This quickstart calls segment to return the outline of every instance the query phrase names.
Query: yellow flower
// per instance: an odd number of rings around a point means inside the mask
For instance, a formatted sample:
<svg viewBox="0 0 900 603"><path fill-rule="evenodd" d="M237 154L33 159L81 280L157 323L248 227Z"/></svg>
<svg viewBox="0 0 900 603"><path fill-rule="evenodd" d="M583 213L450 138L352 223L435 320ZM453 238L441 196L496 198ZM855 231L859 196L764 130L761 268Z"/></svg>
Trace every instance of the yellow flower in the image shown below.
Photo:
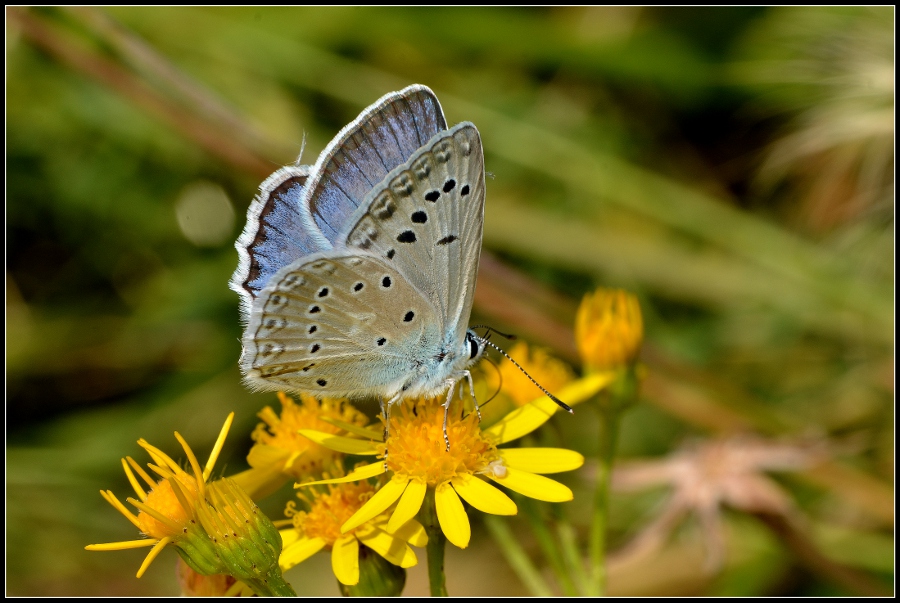
<svg viewBox="0 0 900 603"><path fill-rule="evenodd" d="M321 550L330 548L333 572L341 583L349 586L356 585L360 579L360 545L364 545L398 567L407 568L417 564L417 557L408 544L421 547L427 543L424 528L414 520L410 520L395 530L388 530L388 515L376 515L353 529L342 532L340 527L356 513L375 493L375 487L365 481L357 483L345 483L315 487L298 496L305 502L308 510L297 510L294 502L289 502L285 514L292 519L293 527L281 531L285 547L280 559L281 569L286 570L300 563Z"/></svg>
<svg viewBox="0 0 900 603"><path fill-rule="evenodd" d="M504 358L499 365L502 391L506 394L520 407L543 395L534 381L552 393L557 392L574 379L574 373L568 365L552 356L546 349L529 345L521 341L508 350L508 355L526 371L527 375L508 358Z"/></svg>
<svg viewBox="0 0 900 603"><path fill-rule="evenodd" d="M285 594L293 592L281 577L277 562L281 549L281 539L275 527L238 485L226 478L208 482L210 476L234 417L232 412L226 420L205 466L202 470L194 453L179 433L174 432L188 459L191 473L186 472L170 457L142 439L137 442L150 454L154 462L147 467L163 479L155 481L130 456L122 460L123 468L139 500L131 498L125 500L139 510L137 516L128 510L111 491L101 491L101 495L140 530L147 538L133 541L88 545L86 550L116 550L146 547L152 547L136 575L140 578L164 547L171 543L191 569L202 575L228 574L249 585L258 594ZM148 493L140 483L138 475L150 489Z"/></svg>
<svg viewBox="0 0 900 603"><path fill-rule="evenodd" d="M198 540L196 516L197 503L206 497L207 480L214 466L234 417L232 412L225 422L204 469L201 471L195 455L181 435L174 432L189 460L193 473L189 474L167 455L142 439L137 443L149 453L155 464L147 464L151 471L164 478L157 482L130 457L122 458L122 466L139 500L131 498L125 499L139 511L137 515L128 510L111 491L101 491L101 495L140 530L147 538L133 541L88 545L86 550L117 550L148 547L152 547L136 575L139 579L162 549L170 543L178 546L189 540ZM199 558L198 562L206 561L207 568L198 569L202 574L225 573L214 569L223 569L215 553L208 559ZM135 474L141 478L149 488L149 492L145 491Z"/></svg>
<svg viewBox="0 0 900 603"><path fill-rule="evenodd" d="M346 401L326 398L321 401L301 393L299 405L283 393L278 392L283 409L280 416L270 407L265 407L258 415L265 422L259 424L251 436L256 443L249 452L247 460L251 468L233 477L253 498L260 499L275 491L290 479L301 480L308 477L321 475L323 468L330 466L342 455L299 435L299 429L313 429L328 433L339 433L344 430L334 425L343 423L364 426L367 422L366 417ZM323 417L334 422L325 421Z"/></svg>
<svg viewBox="0 0 900 603"><path fill-rule="evenodd" d="M643 339L643 325L639 302L635 296L623 290L612 290L599 288L592 294L587 294L582 301L576 316L575 335L579 351L585 366L592 371L612 370L631 365L635 362Z"/></svg>
<svg viewBox="0 0 900 603"><path fill-rule="evenodd" d="M498 446L531 432L549 419L559 408L548 397L517 409L486 430L481 430L474 414L461 419L456 412L450 412L446 430L451 444L450 451L446 449L443 426L444 410L437 400L415 400L403 402L391 418L388 441L383 444L380 432L361 428L351 431L357 438L331 435L304 429L302 434L321 444L346 453L387 456L386 460L360 467L343 477L313 483L348 483L391 472L391 479L340 527L345 534L384 513L396 503L387 525L388 532L397 530L418 513L428 488L434 490L436 510L441 529L451 543L464 549L470 540L470 525L460 497L482 512L510 516L518 512L515 503L492 482L529 497L552 502L571 501L573 492L567 487L542 475L576 469L583 464L583 456L566 449L538 448L503 449ZM559 395L575 402L588 398L609 382L607 378L599 376L585 378L563 389Z"/></svg>

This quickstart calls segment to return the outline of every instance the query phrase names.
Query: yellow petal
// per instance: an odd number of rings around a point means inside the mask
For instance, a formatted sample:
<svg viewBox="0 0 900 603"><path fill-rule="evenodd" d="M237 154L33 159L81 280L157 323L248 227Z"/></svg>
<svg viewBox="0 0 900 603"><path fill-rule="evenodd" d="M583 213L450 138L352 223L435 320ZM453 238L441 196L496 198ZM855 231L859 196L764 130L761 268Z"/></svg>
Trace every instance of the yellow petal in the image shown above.
<svg viewBox="0 0 900 603"><path fill-rule="evenodd" d="M349 474L343 477L331 479L300 483L295 484L295 488L321 484L345 483L354 481L358 481L379 475L385 472L385 467L384 462L381 461L357 468Z"/></svg>
<svg viewBox="0 0 900 603"><path fill-rule="evenodd" d="M326 422L342 429L348 432L366 439L380 442L383 437L383 433L375 430L338 420L330 417L320 416L319 420Z"/></svg>
<svg viewBox="0 0 900 603"><path fill-rule="evenodd" d="M332 552L332 566L333 572L338 580L343 584L350 586L355 585L359 582L359 544L356 538L352 535L342 537L335 541Z"/></svg>
<svg viewBox="0 0 900 603"><path fill-rule="evenodd" d="M484 432L493 435L499 445L520 437L534 430L548 420L560 408L548 398L545 397L517 409L508 414Z"/></svg>
<svg viewBox="0 0 900 603"><path fill-rule="evenodd" d="M402 540L393 536L382 530L374 528L366 534L357 535L359 540L365 545L393 564L405 568L411 567L417 565L417 559L413 550Z"/></svg>
<svg viewBox="0 0 900 603"><path fill-rule="evenodd" d="M582 466L585 458L577 452L568 449L552 448L519 448L517 449L503 449L499 450L506 466L538 474L544 474L561 472L573 470Z"/></svg>
<svg viewBox="0 0 900 603"><path fill-rule="evenodd" d="M436 487L435 496L435 505L440 526L442 531L450 542L460 548L466 548L470 540L471 532L469 521L459 497L448 481Z"/></svg>
<svg viewBox="0 0 900 603"><path fill-rule="evenodd" d="M497 443L500 444L514 440L536 429L548 420L559 408L552 400L544 396L510 413L494 425L485 431L497 438ZM611 373L597 373L572 382L561 390L557 397L572 406L589 398L598 392L611 382L615 376Z"/></svg>
<svg viewBox="0 0 900 603"><path fill-rule="evenodd" d="M423 526L417 520L410 520L392 533L397 537L404 540L410 544L417 547L423 547L427 545L428 541L428 537Z"/></svg>
<svg viewBox="0 0 900 603"><path fill-rule="evenodd" d="M421 507L427 488L426 483L413 479L409 483L391 517L387 527L388 531L393 533L416 515Z"/></svg>
<svg viewBox="0 0 900 603"><path fill-rule="evenodd" d="M451 480L453 487L460 496L475 508L483 512L498 515L514 515L518 512L516 504L503 492L479 478L469 475L460 475Z"/></svg>
<svg viewBox="0 0 900 603"><path fill-rule="evenodd" d="M165 537L157 542L147 555L135 576L140 579L152 562L167 545L171 541L171 537Z"/></svg>
<svg viewBox="0 0 900 603"><path fill-rule="evenodd" d="M311 538L301 537L289 545L285 545L283 550L279 558L279 565L283 571L292 568L310 557L321 550L325 545L325 541L321 538ZM298 530L291 530L296 534Z"/></svg>
<svg viewBox="0 0 900 603"><path fill-rule="evenodd" d="M297 432L313 441L325 447L345 454L368 455L374 455L378 454L372 441L346 437L308 429L302 429Z"/></svg>
<svg viewBox="0 0 900 603"><path fill-rule="evenodd" d="M488 477L503 486L530 498L550 502L563 502L572 500L573 496L572 491L564 485L551 479L524 471L508 467L505 477L501 478L489 473Z"/></svg>
<svg viewBox="0 0 900 603"><path fill-rule="evenodd" d="M275 492L289 480L290 476L281 471L283 464L279 463L275 465L253 467L231 477L248 495L252 500L260 500Z"/></svg>
<svg viewBox="0 0 900 603"><path fill-rule="evenodd" d="M383 512L395 502L403 493L410 478L395 475L389 482L379 489L373 497L367 502L349 519L342 525L341 531L345 533L355 528L372 519Z"/></svg>
<svg viewBox="0 0 900 603"><path fill-rule="evenodd" d="M282 548L283 550L287 548L291 545L300 540L302 536L300 532L292 527L289 528L280 530L279 531L282 541ZM288 524L292 524L291 520L285 520Z"/></svg>
<svg viewBox="0 0 900 603"><path fill-rule="evenodd" d="M87 545L84 550L101 551L107 551L140 548L155 546L159 540L156 539L142 539L140 540L126 541L110 543L96 544Z"/></svg>

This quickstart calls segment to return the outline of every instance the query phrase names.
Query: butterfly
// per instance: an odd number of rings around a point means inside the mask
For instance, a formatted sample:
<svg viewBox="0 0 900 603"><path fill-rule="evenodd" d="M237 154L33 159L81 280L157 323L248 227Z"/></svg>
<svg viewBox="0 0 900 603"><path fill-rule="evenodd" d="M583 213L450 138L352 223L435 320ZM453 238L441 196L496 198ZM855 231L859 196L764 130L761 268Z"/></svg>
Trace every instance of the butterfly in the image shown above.
<svg viewBox="0 0 900 603"><path fill-rule="evenodd" d="M409 397L436 396L449 390L444 408L448 406L456 385L466 378L471 391L472 382L468 367L480 358L487 342L467 327L472 308L482 240L485 193L484 159L479 132L470 121L448 128L439 101L429 87L414 85L382 97L337 134L313 165L284 166L264 181L248 210L246 227L235 245L241 258L229 286L240 295L244 327L240 367L250 388L277 389L331 397L379 397L384 407Z"/></svg>

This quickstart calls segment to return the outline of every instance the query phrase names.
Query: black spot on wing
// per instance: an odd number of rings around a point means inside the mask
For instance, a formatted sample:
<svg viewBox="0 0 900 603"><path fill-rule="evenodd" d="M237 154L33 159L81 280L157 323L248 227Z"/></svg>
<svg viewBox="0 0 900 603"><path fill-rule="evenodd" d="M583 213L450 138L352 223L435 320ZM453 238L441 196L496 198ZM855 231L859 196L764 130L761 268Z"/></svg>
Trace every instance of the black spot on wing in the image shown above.
<svg viewBox="0 0 900 603"><path fill-rule="evenodd" d="M396 238L398 242L405 243L414 243L417 239L415 234L412 230L408 230L399 234Z"/></svg>

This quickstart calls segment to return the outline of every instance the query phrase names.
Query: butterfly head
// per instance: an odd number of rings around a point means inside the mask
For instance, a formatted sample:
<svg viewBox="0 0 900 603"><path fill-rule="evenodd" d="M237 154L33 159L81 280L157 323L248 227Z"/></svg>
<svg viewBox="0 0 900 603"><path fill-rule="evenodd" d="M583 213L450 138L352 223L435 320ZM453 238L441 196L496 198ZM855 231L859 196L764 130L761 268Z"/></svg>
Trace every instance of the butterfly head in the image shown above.
<svg viewBox="0 0 900 603"><path fill-rule="evenodd" d="M466 333L464 342L466 354L468 358L467 364L470 365L477 361L482 355L486 347L485 340L476 334L473 330L469 329Z"/></svg>

